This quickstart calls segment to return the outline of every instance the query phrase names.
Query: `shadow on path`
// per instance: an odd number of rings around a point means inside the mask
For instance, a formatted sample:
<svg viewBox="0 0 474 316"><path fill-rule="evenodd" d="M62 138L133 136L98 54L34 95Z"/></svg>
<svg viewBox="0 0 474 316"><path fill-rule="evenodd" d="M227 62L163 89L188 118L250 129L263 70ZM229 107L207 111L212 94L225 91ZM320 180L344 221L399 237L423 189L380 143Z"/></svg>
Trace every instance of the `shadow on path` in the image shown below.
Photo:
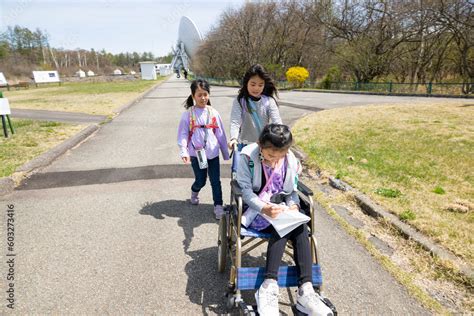
<svg viewBox="0 0 474 316"><path fill-rule="evenodd" d="M209 204L191 205L189 201L175 200L167 200L153 203L145 203L139 213L143 215L149 215L159 220L169 217L178 218L178 226L182 228L186 239L182 241L184 253L192 258L186 265L184 269L188 277L187 281L186 294L192 303L196 304L201 306L203 315L207 315L209 312L221 314L225 312L223 296L226 287L228 275L226 273L220 274L217 270L217 236L214 244L210 247L193 251L189 251L192 240L194 237L194 229L203 224L216 223L213 213L213 205ZM217 223L215 231L217 235Z"/></svg>
<svg viewBox="0 0 474 316"><path fill-rule="evenodd" d="M184 253L191 258L184 268L187 275L186 295L189 297L190 302L201 306L203 315L214 314L226 314L224 294L227 286L229 276L230 264L230 260L228 260L227 268L224 273L217 272L217 230L218 226L213 216L213 205L209 204L191 205L188 200L167 200L158 202L144 204L138 214L152 216L156 219L161 220L167 217L178 218L178 226L182 228L184 233L183 247ZM190 251L189 249L194 236L194 230L203 224L208 224L215 223L215 240L210 247ZM246 266L265 266L265 259L262 257L254 257L247 255L242 259ZM252 303L254 300L253 295L253 291L244 291L243 295L244 301Z"/></svg>

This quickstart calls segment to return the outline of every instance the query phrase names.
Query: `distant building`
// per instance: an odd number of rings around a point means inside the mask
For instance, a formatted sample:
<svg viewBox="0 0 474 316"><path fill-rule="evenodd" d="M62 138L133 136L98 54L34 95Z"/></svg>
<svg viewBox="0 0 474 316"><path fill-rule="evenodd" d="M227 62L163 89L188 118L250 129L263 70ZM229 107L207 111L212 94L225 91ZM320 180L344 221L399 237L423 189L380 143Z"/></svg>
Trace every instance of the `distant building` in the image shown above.
<svg viewBox="0 0 474 316"><path fill-rule="evenodd" d="M136 73L136 72L132 70L133 71L130 71L131 76L132 75L135 75Z"/></svg>
<svg viewBox="0 0 474 316"><path fill-rule="evenodd" d="M156 71L156 63L152 61L147 61L145 62L140 62L141 78L144 80L156 80L157 76Z"/></svg>
<svg viewBox="0 0 474 316"><path fill-rule="evenodd" d="M81 77L79 78L84 78L86 77L86 73L82 70L80 69L76 72L76 76Z"/></svg>
<svg viewBox="0 0 474 316"><path fill-rule="evenodd" d="M172 69L171 64L155 64L155 68L158 75L164 76L169 75L172 73Z"/></svg>
<svg viewBox="0 0 474 316"><path fill-rule="evenodd" d="M122 75L122 71L119 69L115 69L113 73L115 75Z"/></svg>
<svg viewBox="0 0 474 316"><path fill-rule="evenodd" d="M87 76L91 77L96 75L95 74L92 70L91 71L90 69L87 73Z"/></svg>

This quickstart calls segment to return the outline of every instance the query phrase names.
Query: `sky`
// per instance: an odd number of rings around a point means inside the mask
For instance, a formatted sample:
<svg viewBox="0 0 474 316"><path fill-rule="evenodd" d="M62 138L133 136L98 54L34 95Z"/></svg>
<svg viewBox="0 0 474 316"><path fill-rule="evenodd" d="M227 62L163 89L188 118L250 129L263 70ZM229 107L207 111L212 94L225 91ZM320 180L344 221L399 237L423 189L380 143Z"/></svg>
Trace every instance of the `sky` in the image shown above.
<svg viewBox="0 0 474 316"><path fill-rule="evenodd" d="M104 49L115 54L122 52L151 52L156 56L166 56L177 43L179 22L182 16L187 16L194 22L203 36L214 26L218 23L220 15L229 8L240 8L247 0L179 0L175 1L145 0L48 0L0 0L0 32L6 31L7 27L17 25L34 31L38 28L49 33L49 42L52 47L68 49L80 48L89 50L93 48L97 51Z"/></svg>

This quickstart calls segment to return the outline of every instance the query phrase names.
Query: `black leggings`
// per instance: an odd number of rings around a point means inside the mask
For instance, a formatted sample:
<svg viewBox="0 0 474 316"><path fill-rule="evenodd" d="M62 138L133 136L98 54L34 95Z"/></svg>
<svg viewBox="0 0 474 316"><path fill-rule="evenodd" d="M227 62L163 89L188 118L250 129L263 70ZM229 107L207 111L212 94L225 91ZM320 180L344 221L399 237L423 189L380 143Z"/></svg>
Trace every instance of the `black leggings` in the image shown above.
<svg viewBox="0 0 474 316"><path fill-rule="evenodd" d="M273 227L274 226L270 226L261 232L271 233L272 235L268 243L267 253L266 270L265 278L278 280L278 271L285 248L285 247L289 239L293 242L294 255L294 259L296 263L298 278L298 284L299 286L307 282L312 282L312 261L306 224L302 224L292 231L283 237L280 237Z"/></svg>

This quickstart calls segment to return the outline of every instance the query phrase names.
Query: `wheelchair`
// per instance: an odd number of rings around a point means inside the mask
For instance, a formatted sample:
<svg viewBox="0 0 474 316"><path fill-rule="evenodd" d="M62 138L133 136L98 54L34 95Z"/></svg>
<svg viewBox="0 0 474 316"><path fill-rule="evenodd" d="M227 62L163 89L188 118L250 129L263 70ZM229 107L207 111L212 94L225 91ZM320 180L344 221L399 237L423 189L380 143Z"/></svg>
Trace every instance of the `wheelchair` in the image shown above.
<svg viewBox="0 0 474 316"><path fill-rule="evenodd" d="M241 220L244 204L242 198L242 191L236 179L236 169L237 163L236 146L233 151L231 173L231 183L230 204L225 208L225 212L219 222L218 233L218 250L217 267L219 272L223 273L230 261L230 270L229 279L225 295L226 307L228 311L238 308L241 315L257 315L256 307L245 302L242 297L242 291L258 289L264 280L265 267L248 267L242 265L242 258L254 249L268 241L270 234L266 234L241 225ZM324 303L337 315L336 308L328 298L323 297L321 293L322 279L317 250L317 241L314 234L315 228L314 208L312 199L313 191L300 181L297 187L300 200L300 210L312 219L307 223L308 229L308 237L310 241L311 255L313 263L312 268L312 281L314 289L321 297ZM286 266L280 266L278 274L278 284L280 288L297 287L297 268L294 264ZM287 245L285 251L288 256L293 257L291 245ZM293 305L292 309L295 315L306 315L298 311Z"/></svg>

